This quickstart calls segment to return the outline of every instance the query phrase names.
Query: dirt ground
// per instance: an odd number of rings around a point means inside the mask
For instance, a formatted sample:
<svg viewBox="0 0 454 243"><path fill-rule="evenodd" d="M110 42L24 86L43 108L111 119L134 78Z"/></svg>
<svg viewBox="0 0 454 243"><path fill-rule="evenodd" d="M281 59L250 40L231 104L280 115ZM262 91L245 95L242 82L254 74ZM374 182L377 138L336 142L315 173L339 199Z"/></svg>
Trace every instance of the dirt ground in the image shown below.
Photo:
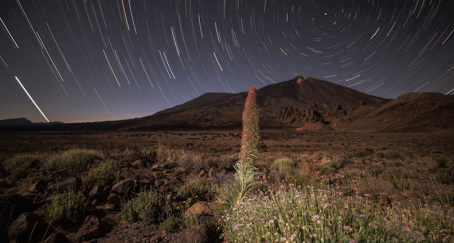
<svg viewBox="0 0 454 243"><path fill-rule="evenodd" d="M0 133L0 158L9 157L16 153L43 152L52 152L76 147L96 149L113 153L135 148L147 148L151 146L155 146L160 143L164 145L184 148L214 155L235 153L240 151L241 135L241 130L227 130L223 131L167 131L145 132L118 132L114 131L92 132L4 132ZM360 132L326 132L283 130L261 130L260 135L260 144L263 152L275 153L279 152L286 153L290 152L299 153L305 153L313 151L336 151L344 153L358 151L368 148L377 151L387 149L419 156L431 156L436 157L443 156L449 158L454 157L454 132L410 133L382 133Z"/></svg>

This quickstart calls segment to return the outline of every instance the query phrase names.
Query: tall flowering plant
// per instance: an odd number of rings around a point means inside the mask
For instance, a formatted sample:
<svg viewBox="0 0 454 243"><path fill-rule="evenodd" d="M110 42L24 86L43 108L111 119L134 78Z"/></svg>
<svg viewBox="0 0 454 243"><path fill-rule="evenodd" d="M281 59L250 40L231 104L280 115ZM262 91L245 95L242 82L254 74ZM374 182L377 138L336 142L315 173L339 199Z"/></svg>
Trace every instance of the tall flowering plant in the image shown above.
<svg viewBox="0 0 454 243"><path fill-rule="evenodd" d="M242 117L243 129L241 145L241 151L239 159L241 164L245 164L254 165L255 162L258 156L258 150L257 148L259 140L259 136L258 131L259 131L258 120L258 116L256 96L256 89L253 85L249 90Z"/></svg>
<svg viewBox="0 0 454 243"><path fill-rule="evenodd" d="M249 91L243 114L243 126L242 147L239 160L234 167L237 173L236 173L233 181L229 184L222 187L217 197L217 201L222 207L229 208L241 204L244 200L255 181L255 177L257 169L254 166L258 153L257 147L259 139L258 130L258 116L256 98L256 90L254 86L252 86Z"/></svg>

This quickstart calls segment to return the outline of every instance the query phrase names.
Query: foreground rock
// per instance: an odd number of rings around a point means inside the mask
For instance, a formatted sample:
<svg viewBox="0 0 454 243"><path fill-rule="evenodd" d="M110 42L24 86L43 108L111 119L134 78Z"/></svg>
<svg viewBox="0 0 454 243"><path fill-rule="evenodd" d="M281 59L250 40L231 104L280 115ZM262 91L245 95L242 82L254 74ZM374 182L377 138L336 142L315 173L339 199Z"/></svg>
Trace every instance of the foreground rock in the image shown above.
<svg viewBox="0 0 454 243"><path fill-rule="evenodd" d="M208 227L206 224L202 224L193 227L184 229L180 234L179 232L178 241L180 243L206 243L213 242L210 240Z"/></svg>
<svg viewBox="0 0 454 243"><path fill-rule="evenodd" d="M64 181L48 186L48 191L50 192L54 192L63 193L64 191L73 190L77 190L82 187L82 183L81 179L76 177L72 177Z"/></svg>
<svg viewBox="0 0 454 243"><path fill-rule="evenodd" d="M49 225L39 216L33 213L28 212L20 215L8 228L8 237L11 239L15 239L19 241L24 241L28 242L31 235L32 238L41 239L46 231Z"/></svg>

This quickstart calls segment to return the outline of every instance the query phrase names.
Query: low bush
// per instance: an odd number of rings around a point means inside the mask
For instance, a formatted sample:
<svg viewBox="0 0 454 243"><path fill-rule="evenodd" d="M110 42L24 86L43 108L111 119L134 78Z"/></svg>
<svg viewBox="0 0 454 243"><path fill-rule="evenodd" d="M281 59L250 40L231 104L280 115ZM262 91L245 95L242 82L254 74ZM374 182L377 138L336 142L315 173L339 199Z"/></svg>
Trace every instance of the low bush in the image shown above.
<svg viewBox="0 0 454 243"><path fill-rule="evenodd" d="M296 186L303 186L308 185L312 182L312 178L311 174L305 174L301 175L289 175L285 177L285 182L288 184L293 184Z"/></svg>
<svg viewBox="0 0 454 243"><path fill-rule="evenodd" d="M220 170L224 170L225 169L226 171L230 171L234 169L234 163L230 161L219 161L217 165Z"/></svg>
<svg viewBox="0 0 454 243"><path fill-rule="evenodd" d="M365 198L358 195L350 197L344 197L341 193L307 187L300 189L291 187L289 191L281 190L275 192L271 191L266 195L255 196L232 208L222 216L224 227L224 236L228 242L369 242L434 242L435 235L440 236L443 231L452 227L452 223L448 225L440 224L435 233L423 231L426 229L418 225L437 225L431 218L423 218L417 222L413 219L398 220L399 213L391 212L385 215L369 207L366 193Z"/></svg>
<svg viewBox="0 0 454 243"><path fill-rule="evenodd" d="M288 158L278 158L271 166L271 168L272 170L285 171L293 169L295 166L295 162Z"/></svg>
<svg viewBox="0 0 454 243"><path fill-rule="evenodd" d="M178 226L178 218L172 216L168 218L160 225L162 231L167 233L177 228Z"/></svg>
<svg viewBox="0 0 454 243"><path fill-rule="evenodd" d="M99 185L105 186L111 184L115 179L114 175L110 173L109 167L104 165L97 168L94 168L89 171L87 175L82 178L82 183L84 188L89 190L94 187L94 186Z"/></svg>
<svg viewBox="0 0 454 243"><path fill-rule="evenodd" d="M55 221L67 220L68 221L76 222L83 219L86 213L86 209L89 203L88 199L83 195L82 190L77 193L74 191L70 191L62 194L58 194L52 202L53 203L46 208L45 216L48 220Z"/></svg>
<svg viewBox="0 0 454 243"><path fill-rule="evenodd" d="M94 150L80 149L75 149L73 150L66 151L50 159L47 165L47 167L50 171L54 171L67 168L73 174L77 174L82 173L88 171L91 167L99 165L102 161L102 154L99 152Z"/></svg>
<svg viewBox="0 0 454 243"><path fill-rule="evenodd" d="M450 174L439 174L434 177L435 181L441 183L441 184L454 185L454 175Z"/></svg>
<svg viewBox="0 0 454 243"><path fill-rule="evenodd" d="M367 167L366 166L366 171L370 173L372 175L376 176L381 174L384 170L384 168L378 165L371 165Z"/></svg>
<svg viewBox="0 0 454 243"><path fill-rule="evenodd" d="M373 149L366 149L361 151L360 151L354 154L353 157L367 157L375 152L373 152Z"/></svg>
<svg viewBox="0 0 454 243"><path fill-rule="evenodd" d="M376 153L375 152L375 157L380 158L385 158L390 160L394 159L398 159L402 160L403 158L401 154L395 151L391 150L386 150L388 151L380 151Z"/></svg>
<svg viewBox="0 0 454 243"><path fill-rule="evenodd" d="M329 175L337 173L337 170L341 168L341 164L339 162L335 162L331 161L323 164L320 169L320 173L324 175Z"/></svg>
<svg viewBox="0 0 454 243"><path fill-rule="evenodd" d="M27 176L30 172L31 169L34 168L41 166L43 164L39 157L34 155L28 154L18 154L9 159L4 160L1 166L5 169L4 170L9 172L10 173L10 177L12 180L16 180L27 177Z"/></svg>
<svg viewBox="0 0 454 243"><path fill-rule="evenodd" d="M441 156L443 157L438 157L436 160L437 166L440 168L445 168L446 166L446 161L445 157Z"/></svg>
<svg viewBox="0 0 454 243"><path fill-rule="evenodd" d="M166 202L163 196L156 192L151 191L143 194L131 200L124 204L121 210L123 220L131 223L143 219L153 221L153 222L162 221L165 215L165 210Z"/></svg>
<svg viewBox="0 0 454 243"><path fill-rule="evenodd" d="M178 191L178 195L179 195L187 199L188 198L192 198L192 202L194 203L201 200L206 201L214 198L215 191L215 187L208 181L203 179L196 179L187 183Z"/></svg>
<svg viewBox="0 0 454 243"><path fill-rule="evenodd" d="M431 199L434 201L436 201L449 206L454 206L454 193L449 193L442 192L438 193L431 195Z"/></svg>

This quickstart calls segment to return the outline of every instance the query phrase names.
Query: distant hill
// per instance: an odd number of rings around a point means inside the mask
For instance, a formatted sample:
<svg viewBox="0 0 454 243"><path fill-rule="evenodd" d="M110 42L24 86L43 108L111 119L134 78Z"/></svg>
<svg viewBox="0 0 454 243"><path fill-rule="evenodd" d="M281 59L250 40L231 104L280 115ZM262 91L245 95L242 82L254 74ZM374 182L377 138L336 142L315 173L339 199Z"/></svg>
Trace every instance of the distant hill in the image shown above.
<svg viewBox="0 0 454 243"><path fill-rule="evenodd" d="M355 90L322 80L300 76L297 76L291 80L269 85L257 90L257 99L259 114L259 125L261 129L269 129L292 128L296 130L329 131L338 130L388 132L421 132L437 130L454 130L454 96L437 93L409 93L392 100L365 94ZM242 129L242 113L248 92L234 93L207 93L185 103L141 118L115 121L87 123L56 124L45 126L38 126L24 118L0 121L0 131L35 131L96 130L138 131L153 130L198 130L221 129Z"/></svg>
<svg viewBox="0 0 454 243"><path fill-rule="evenodd" d="M10 119L0 120L0 126L20 126L29 125L33 125L33 122L32 122L25 118L17 118L13 119Z"/></svg>
<svg viewBox="0 0 454 243"><path fill-rule="evenodd" d="M29 120L25 118L17 118L13 119L10 119L0 120L0 126L21 126L40 125L48 125L59 124L63 124L63 122L55 121L57 122L41 123L34 123Z"/></svg>

